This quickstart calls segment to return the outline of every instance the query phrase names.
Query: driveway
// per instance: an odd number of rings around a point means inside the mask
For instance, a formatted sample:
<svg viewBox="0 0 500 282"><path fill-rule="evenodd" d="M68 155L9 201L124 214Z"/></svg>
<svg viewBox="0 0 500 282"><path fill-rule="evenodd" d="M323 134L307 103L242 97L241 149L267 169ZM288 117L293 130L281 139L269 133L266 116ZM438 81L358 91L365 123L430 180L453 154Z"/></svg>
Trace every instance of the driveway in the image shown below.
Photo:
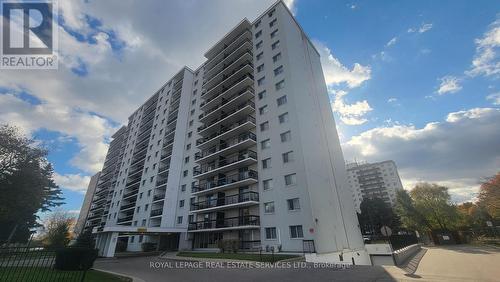
<svg viewBox="0 0 500 282"><path fill-rule="evenodd" d="M159 281L164 282L189 281L198 282L203 281L226 282L235 282L256 281L260 282L275 281L306 281L310 282L323 281L395 281L382 267L360 266L351 269L315 268L312 264L307 264L307 268L293 268L293 262L290 269L286 264L283 268L278 269L268 268L258 268L248 267L238 268L238 265L230 265L226 263L221 263L214 265L212 269L203 268L199 268L195 265L183 265L183 263L193 263L191 262L174 260L162 259L155 257L134 257L136 258L102 259L96 261L94 268L133 276L144 280L148 282L154 282ZM151 264L159 266L162 262L165 267L152 267Z"/></svg>
<svg viewBox="0 0 500 282"><path fill-rule="evenodd" d="M426 248L426 251L419 263L412 265L417 268L412 270L413 273L402 273L400 268L392 267L384 267L396 280L440 281L500 281L500 248L481 246L459 245L453 246L445 246Z"/></svg>

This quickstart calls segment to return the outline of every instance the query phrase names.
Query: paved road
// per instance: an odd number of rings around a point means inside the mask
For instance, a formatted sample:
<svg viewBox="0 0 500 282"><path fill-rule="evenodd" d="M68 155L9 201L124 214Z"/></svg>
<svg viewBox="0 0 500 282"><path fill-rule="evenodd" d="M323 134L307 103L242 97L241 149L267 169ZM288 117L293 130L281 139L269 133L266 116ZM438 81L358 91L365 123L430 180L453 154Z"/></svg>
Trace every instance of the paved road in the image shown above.
<svg viewBox="0 0 500 282"><path fill-rule="evenodd" d="M290 281L306 281L310 282L323 281L396 281L381 267L359 266L353 269L343 270L329 268L313 269L314 268L307 269L299 268L295 269L245 268L241 269L233 268L225 263L217 268L205 269L156 268L151 267L150 264L155 262L170 263L172 267L178 266L184 262L175 260L161 259L154 257L137 257L135 258L105 259L96 261L94 268L130 275L144 280L148 282L175 282L179 281L208 282L212 281L216 282L242 282L251 281L266 282L277 281L281 282Z"/></svg>
<svg viewBox="0 0 500 282"><path fill-rule="evenodd" d="M138 277L148 282L205 281L215 281L219 282L230 281L257 281L261 282L268 281L305 281L309 282L324 281L500 281L500 249L489 247L457 246L428 248L424 254L412 262L412 267L400 268L392 266L384 267L359 266L346 270L327 268L315 268L308 263L308 268L284 268L280 269L258 268L231 268L227 265L214 265L220 268L206 269L178 268L182 262L154 257L143 257L112 259L103 259L96 261L95 266L97 268ZM164 263L159 267L151 267L152 264Z"/></svg>
<svg viewBox="0 0 500 282"><path fill-rule="evenodd" d="M415 272L412 274L401 273L399 268L394 267L384 267L395 279L400 280L437 281L500 281L500 248L481 246L457 245L451 246L426 248L427 250L418 265Z"/></svg>

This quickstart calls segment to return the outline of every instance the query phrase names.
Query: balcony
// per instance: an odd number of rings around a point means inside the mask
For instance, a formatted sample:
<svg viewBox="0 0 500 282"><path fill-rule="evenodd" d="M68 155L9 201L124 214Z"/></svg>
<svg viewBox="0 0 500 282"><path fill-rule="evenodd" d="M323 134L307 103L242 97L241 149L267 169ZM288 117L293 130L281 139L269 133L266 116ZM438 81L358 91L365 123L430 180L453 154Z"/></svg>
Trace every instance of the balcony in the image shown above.
<svg viewBox="0 0 500 282"><path fill-rule="evenodd" d="M220 156L220 158L213 162L201 165L199 169L200 174L196 175L195 178L201 178L210 176L218 173L222 173L233 170L239 167L246 167L252 164L257 162L257 153L250 150L246 150L226 157Z"/></svg>
<svg viewBox="0 0 500 282"><path fill-rule="evenodd" d="M245 78L245 76L251 76L253 80L253 67L252 63L248 62L242 66L238 69L233 71L230 75L218 84L206 90L201 96L202 98L207 99L214 96L218 92L224 92Z"/></svg>
<svg viewBox="0 0 500 282"><path fill-rule="evenodd" d="M133 215L130 215L125 217L119 218L117 219L117 223L120 223L130 221L133 219Z"/></svg>
<svg viewBox="0 0 500 282"><path fill-rule="evenodd" d="M165 194L157 194L159 195L154 195L153 198L153 202L156 201L157 201L165 199Z"/></svg>
<svg viewBox="0 0 500 282"><path fill-rule="evenodd" d="M137 194L139 189L137 188L127 193L124 193L123 198L124 199L136 194Z"/></svg>
<svg viewBox="0 0 500 282"><path fill-rule="evenodd" d="M209 220L194 222L189 223L188 227L188 231L192 232L213 231L221 231L226 230L258 228L260 227L260 220L259 216L253 215L246 216L227 218L221 219Z"/></svg>
<svg viewBox="0 0 500 282"><path fill-rule="evenodd" d="M242 76L238 81L221 93L217 95L210 98L205 98L203 102L200 105L200 109L205 112L207 109L216 105L216 104L220 104L234 95L234 94L239 93L245 89L252 88L254 83L253 76L248 74Z"/></svg>
<svg viewBox="0 0 500 282"><path fill-rule="evenodd" d="M199 163L204 162L208 162L212 160L217 158L221 154L229 154L234 153L252 146L256 144L256 135L251 132L246 132L234 137L226 140L222 140L216 145L195 154L195 161Z"/></svg>
<svg viewBox="0 0 500 282"><path fill-rule="evenodd" d="M216 66L225 59L232 53L242 45L246 42L251 42L252 38L252 34L250 30L246 29L238 35L237 35L233 41L232 39L230 44L223 46L224 48L210 58L205 65L206 68L205 75L206 76L214 71Z"/></svg>
<svg viewBox="0 0 500 282"><path fill-rule="evenodd" d="M159 186L166 185L168 181L168 178L166 178L164 179L158 180L156 183L157 188Z"/></svg>
<svg viewBox="0 0 500 282"><path fill-rule="evenodd" d="M241 116L246 116L251 114L255 112L255 105L253 101L249 100L240 105L235 109L229 113L222 112L219 116L206 123L202 126L198 127L198 133L203 136L207 136L214 131L220 128L224 128L226 126L238 121Z"/></svg>
<svg viewBox="0 0 500 282"><path fill-rule="evenodd" d="M202 150L206 149L216 144L219 140L229 138L233 136L241 134L255 128L255 118L250 115L245 117L227 127L223 127L217 132L212 133L210 136L198 139L196 142L197 147Z"/></svg>
<svg viewBox="0 0 500 282"><path fill-rule="evenodd" d="M253 62L253 55L252 51L253 49L251 41L247 41L232 53L223 60L216 66L210 71L205 73L203 87L209 88L217 84L221 81L220 77L225 76L235 71L238 66L245 62Z"/></svg>
<svg viewBox="0 0 500 282"><path fill-rule="evenodd" d="M242 21L218 42L205 53L204 55L209 61L215 57L216 57L222 52L226 50L231 47L231 43L238 39L241 35L241 34L246 32L250 32L249 36L251 39L251 34L250 29L252 28L252 24L246 19Z"/></svg>
<svg viewBox="0 0 500 282"><path fill-rule="evenodd" d="M194 203L191 204L191 211L196 212L205 212L225 209L232 208L237 208L252 205L259 204L259 194L256 192L245 192L239 194L227 196L226 197L210 199Z"/></svg>
<svg viewBox="0 0 500 282"><path fill-rule="evenodd" d="M254 97L254 90L252 87L248 87L231 96L226 99L222 99L219 104L215 105L209 109L205 110L202 114L199 115L199 121L203 123L207 121L207 118L210 118L214 114L218 112L217 110L223 111L231 109L236 107L245 101L250 100Z"/></svg>
<svg viewBox="0 0 500 282"><path fill-rule="evenodd" d="M162 215L163 211L163 209L153 209L155 210L151 210L150 216L152 217L157 216L158 216Z"/></svg>
<svg viewBox="0 0 500 282"><path fill-rule="evenodd" d="M248 170L248 171L236 173L215 179L202 181L197 185L192 186L192 191L193 195L198 195L231 189L237 187L250 185L258 182L258 173L253 170Z"/></svg>

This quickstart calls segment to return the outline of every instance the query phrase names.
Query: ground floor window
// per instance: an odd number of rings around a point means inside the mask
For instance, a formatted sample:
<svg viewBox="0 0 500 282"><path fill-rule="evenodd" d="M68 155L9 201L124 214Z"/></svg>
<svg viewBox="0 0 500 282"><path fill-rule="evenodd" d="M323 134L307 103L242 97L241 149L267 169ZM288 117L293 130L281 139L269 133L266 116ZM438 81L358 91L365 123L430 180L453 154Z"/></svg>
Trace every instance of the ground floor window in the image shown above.
<svg viewBox="0 0 500 282"><path fill-rule="evenodd" d="M223 236L221 232L209 232L205 233L195 233L194 236L194 243L193 248L218 248L218 242L223 239Z"/></svg>

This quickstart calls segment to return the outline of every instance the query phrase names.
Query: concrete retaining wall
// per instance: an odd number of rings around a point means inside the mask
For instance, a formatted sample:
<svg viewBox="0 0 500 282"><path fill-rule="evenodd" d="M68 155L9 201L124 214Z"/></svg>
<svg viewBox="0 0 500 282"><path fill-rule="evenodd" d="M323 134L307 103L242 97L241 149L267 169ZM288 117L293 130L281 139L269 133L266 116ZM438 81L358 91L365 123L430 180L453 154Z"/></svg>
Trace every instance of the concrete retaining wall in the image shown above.
<svg viewBox="0 0 500 282"><path fill-rule="evenodd" d="M393 252L394 260L396 264L397 265L401 265L406 262L409 258L421 250L421 244L414 244L412 245L411 245Z"/></svg>

